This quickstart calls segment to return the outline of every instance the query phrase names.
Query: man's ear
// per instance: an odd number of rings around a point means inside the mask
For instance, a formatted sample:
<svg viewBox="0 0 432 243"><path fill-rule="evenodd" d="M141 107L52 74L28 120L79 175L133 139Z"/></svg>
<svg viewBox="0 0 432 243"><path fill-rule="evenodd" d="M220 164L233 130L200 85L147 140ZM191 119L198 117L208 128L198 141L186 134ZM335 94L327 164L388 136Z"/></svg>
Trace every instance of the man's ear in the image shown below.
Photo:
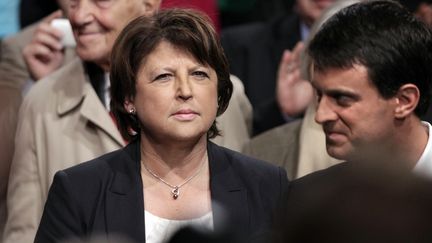
<svg viewBox="0 0 432 243"><path fill-rule="evenodd" d="M145 8L144 11L144 15L148 16L152 16L153 15L159 10L162 0L142 0Z"/></svg>
<svg viewBox="0 0 432 243"><path fill-rule="evenodd" d="M409 83L410 84L405 84L400 87L396 95L396 102L397 102L395 110L395 117L399 119L402 119L413 113L417 106L420 98L420 92L417 86L413 84Z"/></svg>

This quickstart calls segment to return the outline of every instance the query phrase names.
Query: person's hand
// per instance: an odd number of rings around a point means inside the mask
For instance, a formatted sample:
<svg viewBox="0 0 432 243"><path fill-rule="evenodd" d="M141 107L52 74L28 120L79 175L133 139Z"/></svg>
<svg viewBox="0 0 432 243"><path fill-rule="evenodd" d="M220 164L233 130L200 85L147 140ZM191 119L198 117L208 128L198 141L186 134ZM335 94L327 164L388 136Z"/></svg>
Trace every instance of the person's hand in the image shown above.
<svg viewBox="0 0 432 243"><path fill-rule="evenodd" d="M313 98L313 89L309 81L302 79L300 68L301 63L300 59L301 53L304 48L304 43L298 42L292 51L286 50L284 52L281 60L279 66L277 78L276 95L277 102L280 108L282 113L290 117L294 117L303 114L309 104Z"/></svg>
<svg viewBox="0 0 432 243"><path fill-rule="evenodd" d="M62 17L62 12L59 10L48 16L39 23L33 35L30 43L24 47L23 52L24 59L32 79L36 81L48 75L60 67L64 58L63 46L61 42L61 39L63 35L61 31L51 26L50 23L53 19Z"/></svg>

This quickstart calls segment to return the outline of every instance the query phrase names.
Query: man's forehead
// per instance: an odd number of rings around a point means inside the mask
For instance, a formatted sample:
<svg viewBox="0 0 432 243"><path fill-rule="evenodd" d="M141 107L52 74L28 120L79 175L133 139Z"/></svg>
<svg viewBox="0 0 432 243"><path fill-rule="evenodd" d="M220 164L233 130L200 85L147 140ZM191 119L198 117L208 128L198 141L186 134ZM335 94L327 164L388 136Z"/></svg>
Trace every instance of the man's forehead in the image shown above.
<svg viewBox="0 0 432 243"><path fill-rule="evenodd" d="M361 86L365 85L374 85L369 80L367 69L364 65L353 65L352 67L342 68L330 68L322 69L312 68L311 77L311 83L314 88L319 90L324 89L332 89L336 88L347 89L354 89Z"/></svg>

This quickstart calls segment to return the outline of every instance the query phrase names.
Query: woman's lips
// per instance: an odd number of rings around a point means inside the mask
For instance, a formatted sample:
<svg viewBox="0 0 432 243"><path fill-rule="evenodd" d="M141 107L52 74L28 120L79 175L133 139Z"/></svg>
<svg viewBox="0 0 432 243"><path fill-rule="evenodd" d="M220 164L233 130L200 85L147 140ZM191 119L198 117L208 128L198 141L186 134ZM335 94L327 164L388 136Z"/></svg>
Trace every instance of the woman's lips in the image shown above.
<svg viewBox="0 0 432 243"><path fill-rule="evenodd" d="M189 121L195 119L198 115L198 113L194 111L190 110L180 110L176 112L172 115L177 119L183 121Z"/></svg>

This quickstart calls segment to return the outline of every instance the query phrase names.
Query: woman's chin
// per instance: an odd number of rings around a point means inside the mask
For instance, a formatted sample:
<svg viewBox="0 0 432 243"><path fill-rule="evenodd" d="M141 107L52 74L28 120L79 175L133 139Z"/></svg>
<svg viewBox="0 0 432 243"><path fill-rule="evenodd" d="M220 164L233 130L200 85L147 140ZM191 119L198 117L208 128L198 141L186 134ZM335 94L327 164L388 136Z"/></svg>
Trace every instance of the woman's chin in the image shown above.
<svg viewBox="0 0 432 243"><path fill-rule="evenodd" d="M206 133L208 132L204 131L196 131L180 130L166 136L166 138L170 140L172 142L177 141L175 142L188 143L195 143L200 141L201 140L205 140L207 135Z"/></svg>

